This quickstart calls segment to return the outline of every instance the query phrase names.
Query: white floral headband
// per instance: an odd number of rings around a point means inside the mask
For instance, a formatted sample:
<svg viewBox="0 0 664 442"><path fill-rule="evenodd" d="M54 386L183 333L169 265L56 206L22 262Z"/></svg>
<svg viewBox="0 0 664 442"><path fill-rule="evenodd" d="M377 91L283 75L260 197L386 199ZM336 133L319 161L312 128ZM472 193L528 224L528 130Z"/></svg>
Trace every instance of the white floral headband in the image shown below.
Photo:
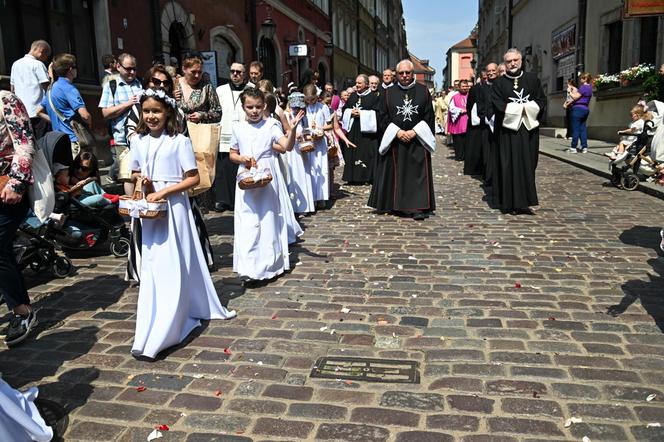
<svg viewBox="0 0 664 442"><path fill-rule="evenodd" d="M167 95L164 90L158 89L154 89L150 88L143 91L143 95L146 97L155 97L166 102L175 109L177 108L177 104L175 99Z"/></svg>

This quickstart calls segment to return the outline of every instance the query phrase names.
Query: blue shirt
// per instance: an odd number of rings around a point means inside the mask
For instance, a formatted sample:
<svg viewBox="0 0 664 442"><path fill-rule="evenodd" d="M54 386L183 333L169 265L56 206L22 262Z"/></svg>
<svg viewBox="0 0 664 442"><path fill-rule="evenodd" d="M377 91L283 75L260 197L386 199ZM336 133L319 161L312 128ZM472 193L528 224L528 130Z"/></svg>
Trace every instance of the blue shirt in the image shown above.
<svg viewBox="0 0 664 442"><path fill-rule="evenodd" d="M77 142L78 140L70 124L72 119L77 113L79 109L85 107L85 105L81 95L77 88L65 77L59 77L48 92L44 96L41 102L41 106L45 109L50 118L53 130L62 132L67 134L72 142ZM53 104L61 116L55 112L49 101L49 94ZM60 116L65 117L63 121Z"/></svg>
<svg viewBox="0 0 664 442"><path fill-rule="evenodd" d="M118 76L104 84L102 94L98 108L105 108L115 106L129 101L133 96L142 94L143 89L140 82L136 79L129 84L125 83L122 77ZM110 120L112 127L113 137L116 145L128 145L125 134L125 126L126 120L131 108L128 108L125 112L118 117ZM113 95L110 86L112 80L116 80L116 89Z"/></svg>

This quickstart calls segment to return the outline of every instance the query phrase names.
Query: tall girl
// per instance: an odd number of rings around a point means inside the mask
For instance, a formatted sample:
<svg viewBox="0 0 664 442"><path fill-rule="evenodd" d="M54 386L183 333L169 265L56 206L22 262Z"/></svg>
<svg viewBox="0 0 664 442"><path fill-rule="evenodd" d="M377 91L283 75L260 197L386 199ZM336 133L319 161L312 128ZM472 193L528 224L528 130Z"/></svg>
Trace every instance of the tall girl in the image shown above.
<svg viewBox="0 0 664 442"><path fill-rule="evenodd" d="M302 125L299 125L291 130L296 131L296 139L293 150L286 152L289 175L288 187L294 211L298 214L308 214L316 211L313 189L313 179L311 175L313 168L310 164L314 159L314 153L302 153L299 148L299 142L297 141L300 137L302 132ZM294 92L289 97L289 108L286 114L286 119L290 121L300 112L305 109L304 95L299 92Z"/></svg>
<svg viewBox="0 0 664 442"><path fill-rule="evenodd" d="M310 155L310 162L312 182L312 188L317 208L326 208L329 197L329 172L327 152L327 143L324 136L323 130L329 117L329 108L323 104L319 102L315 84L309 84L304 87L303 92L305 97L306 109L306 117L305 124L315 131L315 150Z"/></svg>
<svg viewBox="0 0 664 442"><path fill-rule="evenodd" d="M240 165L238 174L244 173L255 164L258 169L269 169L273 177L272 181L263 187L244 190L236 186L234 221L235 232L234 237L233 271L237 273L245 280L264 280L273 278L290 269L288 250L288 236L286 218L283 211L291 209L281 204L279 196L281 175L278 171L277 155L285 152L293 146L296 131L291 129L288 136L284 136L273 118L264 119L265 99L263 92L254 88L248 88L241 94L241 102L246 115L246 121L233 126L231 139L230 160ZM295 129L303 115L302 111L290 122Z"/></svg>
<svg viewBox="0 0 664 442"><path fill-rule="evenodd" d="M141 177L143 181L154 186L155 191L145 197L150 203L165 198L168 202L167 217L152 219L142 219L142 245L141 282L138 301L135 338L131 352L134 356L153 358L161 351L183 341L192 330L199 326L201 319L228 319L236 316L236 312L225 309L220 303L206 265L186 191L200 183L191 141L179 133L176 114L176 102L161 90L148 89L141 99L141 119L131 142L131 164L134 177Z"/></svg>

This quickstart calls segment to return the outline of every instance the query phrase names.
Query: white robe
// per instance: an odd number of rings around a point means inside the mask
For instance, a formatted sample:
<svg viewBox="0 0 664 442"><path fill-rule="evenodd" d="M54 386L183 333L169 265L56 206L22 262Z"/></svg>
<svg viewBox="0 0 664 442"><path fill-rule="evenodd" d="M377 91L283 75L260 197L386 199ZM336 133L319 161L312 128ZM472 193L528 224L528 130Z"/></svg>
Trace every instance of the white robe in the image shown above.
<svg viewBox="0 0 664 442"><path fill-rule="evenodd" d="M38 397L38 389L35 387L30 388L25 392L21 392L10 387L5 381L0 378L0 439L13 442L27 442L31 441L44 442L50 441L53 437L53 430L47 425L34 404L34 400Z"/></svg>
<svg viewBox="0 0 664 442"><path fill-rule="evenodd" d="M142 243L141 282L137 309L136 328L132 354L154 358L160 351L180 343L199 325L201 319L228 319L236 316L236 312L228 310L221 305L207 267L196 229L187 193L182 192L168 196L168 212L166 217L154 219L142 219ZM196 163L190 139L180 134L173 137L163 135L159 138L148 136L133 137L131 141L132 168L151 178L157 191L181 181L185 172L196 169Z"/></svg>
<svg viewBox="0 0 664 442"><path fill-rule="evenodd" d="M315 212L315 201L313 191L313 179L311 175L313 168L310 164L314 159L314 152L302 154L299 148L299 143L296 141L292 151L286 153L289 172L288 190L295 213L303 214ZM298 123L297 130L298 137L302 130L302 125ZM289 121L292 119L292 115L287 114Z"/></svg>
<svg viewBox="0 0 664 442"><path fill-rule="evenodd" d="M312 181L312 190L315 201L325 201L329 200L329 172L327 152L327 142L324 136L315 142L315 150L309 154L309 159L310 173ZM315 123L315 130L322 130L330 116L329 107L319 102L314 105L308 105L306 108L306 118L303 122L313 128Z"/></svg>
<svg viewBox="0 0 664 442"><path fill-rule="evenodd" d="M278 193L283 187L279 180L283 179L278 170L277 154L272 147L283 135L273 118L253 124L246 121L232 127L231 148L238 151L240 155L252 156L256 159L259 169L269 168L274 179L264 187L244 190L236 186L236 201L234 213L234 237L233 270L241 276L256 280L271 279L290 269L288 243L287 211L292 208L284 205ZM240 165L238 175L246 170L244 166Z"/></svg>

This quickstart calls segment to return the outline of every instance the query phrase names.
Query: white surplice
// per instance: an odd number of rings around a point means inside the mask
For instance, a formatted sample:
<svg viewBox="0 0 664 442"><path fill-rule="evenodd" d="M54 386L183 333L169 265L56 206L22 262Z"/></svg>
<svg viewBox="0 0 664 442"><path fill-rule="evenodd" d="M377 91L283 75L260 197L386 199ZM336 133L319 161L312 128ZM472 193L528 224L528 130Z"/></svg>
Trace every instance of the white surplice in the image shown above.
<svg viewBox="0 0 664 442"><path fill-rule="evenodd" d="M312 181L312 189L315 201L325 201L329 200L329 172L327 152L327 142L324 136L315 141L315 150L309 154L310 173ZM326 122L330 116L329 108L318 101L315 105L307 105L306 110L306 117L303 121L304 124L311 128L322 131Z"/></svg>
<svg viewBox="0 0 664 442"><path fill-rule="evenodd" d="M311 175L313 168L310 163L315 160L313 152L302 154L299 148L299 144L296 140L293 150L286 153L287 161L289 169L288 191L295 213L303 214L315 212L315 203L312 185L313 185L313 179ZM296 131L297 136L300 136L302 129L302 125L298 124ZM286 114L290 122L292 115Z"/></svg>
<svg viewBox="0 0 664 442"><path fill-rule="evenodd" d="M142 247L141 280L137 310L136 331L131 354L154 358L160 351L180 343L199 325L201 319L229 319L236 315L236 311L229 311L221 305L211 278L198 237L187 193L181 192L168 196L168 216L155 219L142 219ZM191 141L181 134L171 137L163 134L158 138L149 135L133 137L131 142L132 170L140 170L142 174L152 179L156 192L183 180L184 172L197 169Z"/></svg>
<svg viewBox="0 0 664 442"><path fill-rule="evenodd" d="M277 154L271 146L283 136L274 119L270 118L256 123L242 122L232 128L231 148L237 150L240 155L250 156L256 159L258 169L270 169L273 180L264 187L243 190L236 186L236 201L234 213L234 237L233 270L241 276L256 280L270 279L290 269L288 246L287 212L291 207L283 205L279 193L285 187L278 181L283 179L278 170ZM241 164L237 173L242 173L247 169Z"/></svg>

